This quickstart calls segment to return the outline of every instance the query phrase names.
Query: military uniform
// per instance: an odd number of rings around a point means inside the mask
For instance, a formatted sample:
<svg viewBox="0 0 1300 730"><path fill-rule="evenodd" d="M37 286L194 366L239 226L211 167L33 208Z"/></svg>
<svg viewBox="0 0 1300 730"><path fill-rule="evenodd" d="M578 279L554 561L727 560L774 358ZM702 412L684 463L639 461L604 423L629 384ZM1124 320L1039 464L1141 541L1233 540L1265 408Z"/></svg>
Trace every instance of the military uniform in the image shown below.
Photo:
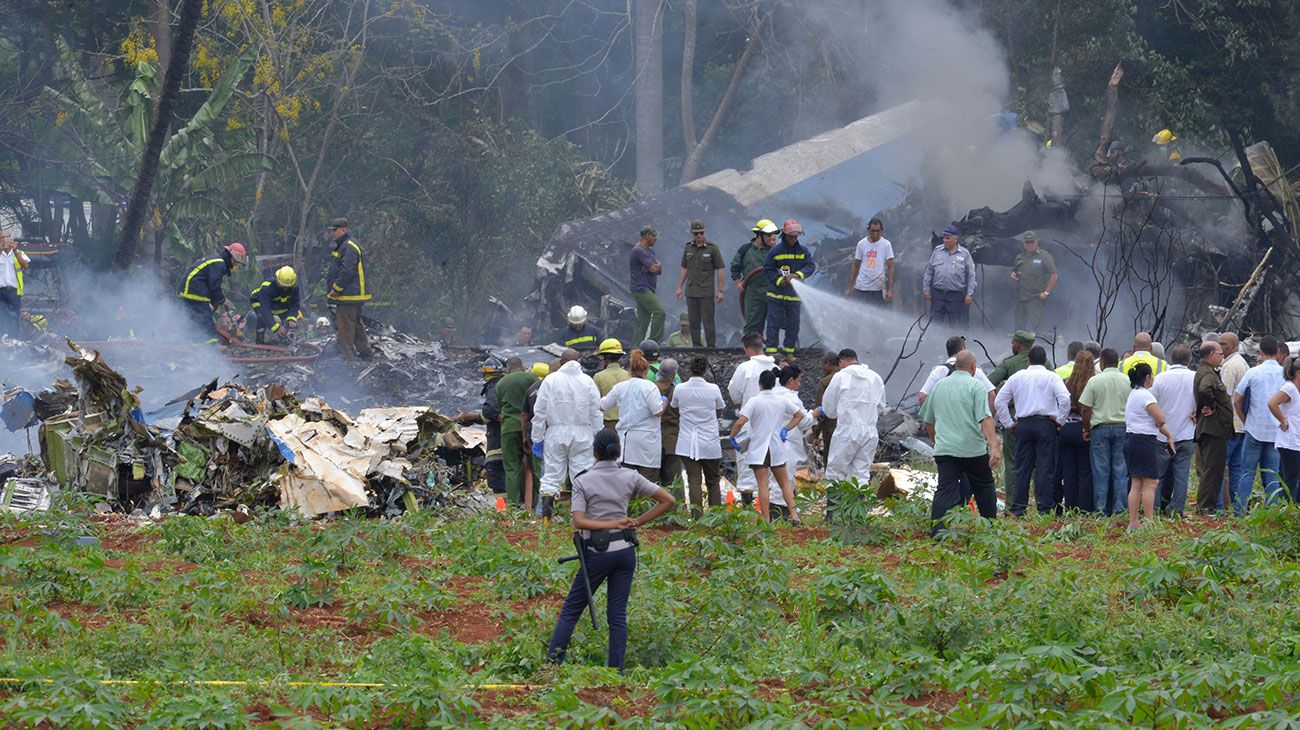
<svg viewBox="0 0 1300 730"><path fill-rule="evenodd" d="M1024 251L1017 255L1011 270L1015 277L1016 300L1013 307L1014 328L1037 332L1042 324L1044 301L1040 296L1046 289L1052 275L1058 272L1052 255L1040 247L1032 253Z"/></svg>
<svg viewBox="0 0 1300 730"><path fill-rule="evenodd" d="M516 504L523 504L524 465L525 453L522 425L522 413L528 392L538 380L530 370L507 373L496 384L496 394L500 417L501 449L505 492L509 501Z"/></svg>
<svg viewBox="0 0 1300 730"><path fill-rule="evenodd" d="M673 391L677 383L658 380L654 382L663 397L667 398L661 417L661 459L659 483L668 487L671 494L680 500L683 496L680 488L670 486L682 477L683 465L681 459L676 452L677 443L680 427L680 413L678 409L671 406Z"/></svg>
<svg viewBox="0 0 1300 730"><path fill-rule="evenodd" d="M752 332L763 333L766 324L767 306L767 293L773 289L772 283L762 272L771 248L761 248L756 245L754 238L739 249L733 257L730 266L731 279L741 283L749 276L742 298L744 317L742 336Z"/></svg>
<svg viewBox="0 0 1300 730"><path fill-rule="evenodd" d="M482 413L483 420L486 424L486 444L485 467L488 487L495 493L505 493L505 478L502 457L502 434L501 411L499 407L496 386L500 379L495 378L484 383L481 393L484 399Z"/></svg>
<svg viewBox="0 0 1300 730"><path fill-rule="evenodd" d="M716 347L715 308L715 272L724 268L721 251L717 245L707 241L699 247L693 241L687 243L683 251L681 266L685 271L683 293L686 300L692 341L697 346Z"/></svg>
<svg viewBox="0 0 1300 730"><path fill-rule="evenodd" d="M1017 475L1014 459L1016 450L1015 441L1010 431L1004 433L1002 441L1002 459L1004 468L1003 481L1008 504L1014 494ZM989 381L995 386L1000 386L1012 375L1028 367L1028 345L1020 352L1004 359L989 375Z"/></svg>
<svg viewBox="0 0 1300 730"><path fill-rule="evenodd" d="M830 418L821 418L813 428L813 434L820 442L820 452L823 464L827 463L829 449L837 421ZM815 396L816 406L821 406L826 391L835 373L831 373L823 376L818 383Z"/></svg>

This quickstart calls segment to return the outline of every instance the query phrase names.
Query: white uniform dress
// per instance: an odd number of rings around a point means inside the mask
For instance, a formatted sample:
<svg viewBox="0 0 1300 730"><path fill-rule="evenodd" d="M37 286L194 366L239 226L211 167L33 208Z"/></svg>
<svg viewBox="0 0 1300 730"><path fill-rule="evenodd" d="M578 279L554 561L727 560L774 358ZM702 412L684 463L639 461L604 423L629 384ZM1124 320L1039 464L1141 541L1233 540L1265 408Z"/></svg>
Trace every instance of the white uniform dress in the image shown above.
<svg viewBox="0 0 1300 730"><path fill-rule="evenodd" d="M600 394L595 382L583 372L577 361L570 361L544 379L538 391L532 423L532 438L535 443L543 443L544 472L541 479L540 491L543 496L558 496L563 483L594 465L593 441L595 433L602 428L603 422L600 410Z"/></svg>
<svg viewBox="0 0 1300 730"><path fill-rule="evenodd" d="M838 419L829 449L825 476L829 481L856 477L863 481L869 480L870 470L878 443L877 419L884 408L885 388L882 378L865 364L857 363L841 369L832 378L823 396L822 407L826 417Z"/></svg>
<svg viewBox="0 0 1300 730"><path fill-rule="evenodd" d="M763 354L752 356L737 366L728 384L728 393L738 409L742 407L760 391L758 380L761 373L775 368L775 359L770 355ZM754 492L757 488L757 481L751 469L742 468L738 469L736 488L741 492ZM747 437L749 430L747 427L736 437L743 442ZM739 454L737 458L738 466L744 461Z"/></svg>
<svg viewBox="0 0 1300 730"><path fill-rule="evenodd" d="M653 382L640 377L633 377L616 385L601 399L600 406L603 411L618 408L619 417L616 427L621 443L622 463L637 466L659 468L662 454L662 435L660 415L663 411L663 397L658 388Z"/></svg>
<svg viewBox="0 0 1300 730"><path fill-rule="evenodd" d="M722 454L719 436L720 431L717 412L725 407L721 392L718 386L697 376L673 388L671 405L680 411L679 433L676 445L676 455L698 461L720 459Z"/></svg>
<svg viewBox="0 0 1300 730"><path fill-rule="evenodd" d="M745 463L751 466L761 466L770 457L770 465L774 467L785 465L787 461L787 449L779 434L781 428L785 426L794 415L802 410L790 400L771 390L761 392L749 400L741 410L740 415L745 416L750 433L749 446L744 457Z"/></svg>
<svg viewBox="0 0 1300 730"><path fill-rule="evenodd" d="M790 432L786 443L787 455L787 465L791 471L803 466L807 466L809 462L806 444L806 430L812 419L805 418ZM798 392L778 384L772 389L777 393L792 403L800 410L806 411Z"/></svg>

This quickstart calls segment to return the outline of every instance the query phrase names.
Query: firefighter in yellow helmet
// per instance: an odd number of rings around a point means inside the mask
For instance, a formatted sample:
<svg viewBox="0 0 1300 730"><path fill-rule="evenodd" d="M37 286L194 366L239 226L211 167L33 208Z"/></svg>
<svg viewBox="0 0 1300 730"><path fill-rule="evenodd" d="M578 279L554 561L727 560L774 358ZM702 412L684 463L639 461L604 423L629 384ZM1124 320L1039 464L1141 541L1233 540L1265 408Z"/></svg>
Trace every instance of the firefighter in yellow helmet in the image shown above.
<svg viewBox="0 0 1300 730"><path fill-rule="evenodd" d="M1161 147L1165 148L1165 153L1169 162L1176 162L1182 158L1181 153L1177 145L1174 144L1178 139L1170 129L1166 128L1161 130L1154 135L1152 139L1153 143Z"/></svg>
<svg viewBox="0 0 1300 730"><path fill-rule="evenodd" d="M753 237L734 254L730 264L730 273L740 295L744 320L741 335L753 332L763 333L767 312L767 293L774 286L762 272L771 249L775 243L779 228L770 219L761 219L752 228Z"/></svg>
<svg viewBox="0 0 1300 730"><path fill-rule="evenodd" d="M597 352L605 367L594 375L593 379L602 398L606 395L619 383L627 380L632 376L621 364L624 352L621 342L615 338L609 338L601 342ZM604 413L604 423L605 427L613 428L618 419L618 412L616 408Z"/></svg>
<svg viewBox="0 0 1300 730"><path fill-rule="evenodd" d="M291 266L284 266L277 270L273 279L264 281L250 292L251 305L256 317L256 342L263 343L269 331L273 338L282 339L291 331L296 331L303 315L300 309L300 296L296 272Z"/></svg>

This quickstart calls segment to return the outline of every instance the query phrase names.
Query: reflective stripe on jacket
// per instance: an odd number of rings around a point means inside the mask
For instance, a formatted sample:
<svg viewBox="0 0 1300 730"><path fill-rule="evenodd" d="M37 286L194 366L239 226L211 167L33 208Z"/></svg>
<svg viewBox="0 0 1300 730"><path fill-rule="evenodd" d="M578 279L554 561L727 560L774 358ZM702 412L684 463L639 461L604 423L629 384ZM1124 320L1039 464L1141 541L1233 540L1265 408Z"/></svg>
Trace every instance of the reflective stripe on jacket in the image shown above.
<svg viewBox="0 0 1300 730"><path fill-rule="evenodd" d="M180 286L177 294L182 298L190 301L205 302L215 305L221 305L225 300L222 283L230 269L223 255L202 259L194 264Z"/></svg>
<svg viewBox="0 0 1300 730"><path fill-rule="evenodd" d="M809 249L796 240L793 247L782 241L773 246L768 256L765 266L765 275L775 286L775 290L766 292L769 298L796 302L801 300L794 292L791 282L795 277L803 280L813 275L816 269L815 261Z"/></svg>
<svg viewBox="0 0 1300 730"><path fill-rule="evenodd" d="M359 302L371 300L371 293L366 289L362 250L352 239L348 238L339 242L332 253L333 259L329 280L331 288L326 298L334 301L349 302Z"/></svg>

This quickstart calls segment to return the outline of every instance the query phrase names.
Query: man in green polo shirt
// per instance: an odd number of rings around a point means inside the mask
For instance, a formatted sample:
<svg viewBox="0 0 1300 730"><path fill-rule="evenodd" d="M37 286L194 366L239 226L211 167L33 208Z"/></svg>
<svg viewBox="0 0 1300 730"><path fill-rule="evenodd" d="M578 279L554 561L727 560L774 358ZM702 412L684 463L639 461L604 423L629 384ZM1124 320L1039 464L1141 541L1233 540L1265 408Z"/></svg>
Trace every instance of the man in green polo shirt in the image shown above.
<svg viewBox="0 0 1300 730"><path fill-rule="evenodd" d="M501 421L502 456L507 500L512 504L523 505L524 463L527 453L524 448L522 413L527 392L537 380L532 371L524 368L519 357L510 357L506 364L507 374L496 383L496 392Z"/></svg>
<svg viewBox="0 0 1300 730"><path fill-rule="evenodd" d="M932 537L938 535L943 526L943 519L948 511L961 505L961 483L964 476L969 483L980 515L989 519L996 518L996 489L993 472L1000 462L997 440L986 389L974 376L976 369L975 355L963 350L956 357L953 373L936 384L921 408L920 415L933 442L939 482L931 505Z"/></svg>
<svg viewBox="0 0 1300 730"><path fill-rule="evenodd" d="M1119 366L1119 353L1112 348L1105 348L1100 355L1100 372L1088 381L1079 398L1083 423L1083 436L1090 444L1093 481L1093 510L1105 515L1124 514L1127 510L1128 480L1127 467L1123 451L1126 438L1125 410L1131 387L1129 379Z"/></svg>

